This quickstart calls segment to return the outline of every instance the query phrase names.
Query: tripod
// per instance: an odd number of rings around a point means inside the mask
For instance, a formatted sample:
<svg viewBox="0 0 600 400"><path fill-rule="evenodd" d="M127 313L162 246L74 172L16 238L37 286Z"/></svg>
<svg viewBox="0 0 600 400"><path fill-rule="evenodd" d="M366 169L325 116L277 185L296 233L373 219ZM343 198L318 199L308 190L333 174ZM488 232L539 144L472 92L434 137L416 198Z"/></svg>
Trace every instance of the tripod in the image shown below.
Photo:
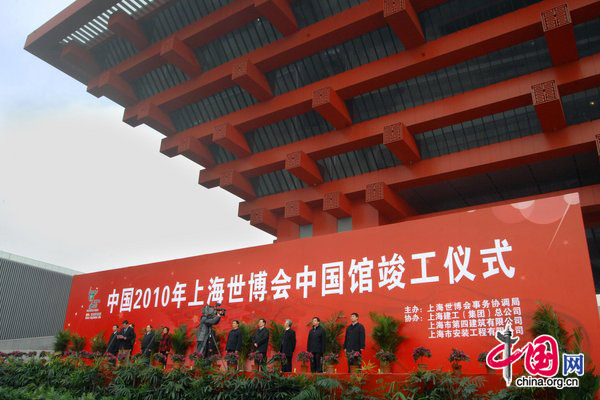
<svg viewBox="0 0 600 400"><path fill-rule="evenodd" d="M218 344L214 336L214 332L211 327L211 329L209 333L209 337L205 346L202 352L204 357L206 357L209 353L209 343L212 338L212 344L213 344L216 351L216 355L217 353L220 359L221 355Z"/></svg>

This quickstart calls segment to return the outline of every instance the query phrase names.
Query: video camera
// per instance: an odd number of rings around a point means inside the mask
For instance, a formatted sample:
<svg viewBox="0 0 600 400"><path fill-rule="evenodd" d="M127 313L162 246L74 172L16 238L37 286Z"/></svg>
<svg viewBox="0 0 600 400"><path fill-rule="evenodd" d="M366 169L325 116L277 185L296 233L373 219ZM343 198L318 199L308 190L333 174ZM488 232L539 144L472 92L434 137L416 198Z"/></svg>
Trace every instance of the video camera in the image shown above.
<svg viewBox="0 0 600 400"><path fill-rule="evenodd" d="M217 304L216 302L215 309L214 307L216 313L222 316L225 316L226 314L226 310L224 307L220 307L221 305L221 303L219 301Z"/></svg>

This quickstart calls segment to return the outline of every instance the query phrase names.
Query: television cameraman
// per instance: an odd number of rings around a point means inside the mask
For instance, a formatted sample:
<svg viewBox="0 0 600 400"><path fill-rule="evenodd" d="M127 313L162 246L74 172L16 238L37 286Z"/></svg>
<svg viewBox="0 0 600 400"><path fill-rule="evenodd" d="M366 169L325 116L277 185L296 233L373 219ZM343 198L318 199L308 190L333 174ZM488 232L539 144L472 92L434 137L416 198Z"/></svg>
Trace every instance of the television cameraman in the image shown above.
<svg viewBox="0 0 600 400"><path fill-rule="evenodd" d="M222 316L225 316L226 310L220 307L222 303L216 303L216 307L208 305L203 308L202 315L197 331L197 347L196 352L206 357L209 348L213 343L216 347L214 332L212 326L218 324Z"/></svg>

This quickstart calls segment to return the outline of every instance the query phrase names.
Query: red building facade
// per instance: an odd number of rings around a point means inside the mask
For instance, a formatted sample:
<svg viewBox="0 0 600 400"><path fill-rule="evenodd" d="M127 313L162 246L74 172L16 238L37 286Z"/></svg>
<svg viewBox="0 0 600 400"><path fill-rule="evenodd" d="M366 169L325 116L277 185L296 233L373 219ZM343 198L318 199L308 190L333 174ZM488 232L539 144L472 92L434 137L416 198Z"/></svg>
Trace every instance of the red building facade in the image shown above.
<svg viewBox="0 0 600 400"><path fill-rule="evenodd" d="M573 190L580 193L594 275L600 277L600 1L468 0L154 0L78 0L27 37L25 49L85 84L92 95L106 97L125 107L123 120L134 127L144 123L165 135L159 151L170 157L185 156L200 165L199 184L209 188L220 187L242 198L237 215L282 241L382 225L467 208Z"/></svg>

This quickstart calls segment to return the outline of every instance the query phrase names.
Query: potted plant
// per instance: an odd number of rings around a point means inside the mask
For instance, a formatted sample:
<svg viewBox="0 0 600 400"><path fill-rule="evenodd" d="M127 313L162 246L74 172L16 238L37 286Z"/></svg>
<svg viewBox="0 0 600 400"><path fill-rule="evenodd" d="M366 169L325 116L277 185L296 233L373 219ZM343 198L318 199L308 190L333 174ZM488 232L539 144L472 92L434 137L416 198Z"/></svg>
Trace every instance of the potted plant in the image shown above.
<svg viewBox="0 0 600 400"><path fill-rule="evenodd" d="M483 352L478 355L477 360L480 364L486 368L486 372L487 374L491 374L495 371L493 369L488 366L486 361L488 353L487 352Z"/></svg>
<svg viewBox="0 0 600 400"><path fill-rule="evenodd" d="M269 342L271 349L275 352L279 352L281 347L281 343L285 330L284 324L279 324L275 321L271 320L269 328Z"/></svg>
<svg viewBox="0 0 600 400"><path fill-rule="evenodd" d="M304 374L309 372L309 364L313 357L313 354L309 352L305 351L298 353L297 358L297 362L298 360L301 364L301 370Z"/></svg>
<svg viewBox="0 0 600 400"><path fill-rule="evenodd" d="M104 338L104 332L101 332L92 337L91 342L91 351L94 352L104 353L105 352L107 348L107 344L105 339Z"/></svg>
<svg viewBox="0 0 600 400"><path fill-rule="evenodd" d="M177 369L181 368L184 362L185 358L185 356L180 354L174 354L172 357L173 363L173 367Z"/></svg>
<svg viewBox="0 0 600 400"><path fill-rule="evenodd" d="M453 348L448 359L451 363L453 371L455 374L460 375L462 367L461 361L462 362L466 362L470 360L469 358L463 351Z"/></svg>
<svg viewBox="0 0 600 400"><path fill-rule="evenodd" d="M376 348L383 351L394 354L394 360L392 361L384 361L392 358L386 355L383 360L379 359L380 363L380 369L386 371L391 371L392 366L392 362L395 361L395 356L399 346L405 339L400 333L403 324L400 320L388 315L370 312L369 315L374 324L371 334L371 336L376 344Z"/></svg>
<svg viewBox="0 0 600 400"><path fill-rule="evenodd" d="M346 354L347 359L350 364L350 373L354 373L359 372L362 359L362 354L358 351L347 351Z"/></svg>
<svg viewBox="0 0 600 400"><path fill-rule="evenodd" d="M426 370L428 366L424 363L419 363L418 361L424 357L431 358L431 354L432 355L430 350L422 346L419 346L413 350L413 359L417 365L418 369L422 371Z"/></svg>
<svg viewBox="0 0 600 400"><path fill-rule="evenodd" d="M282 366L286 364L287 360L287 359L284 353L280 352L277 352L273 353L271 358L268 362L268 364L271 364L273 372L281 372Z"/></svg>
<svg viewBox="0 0 600 400"><path fill-rule="evenodd" d="M189 337L186 324L182 324L177 327L174 331L171 336L172 349L174 354L182 356L181 361L185 360L185 356L189 347L193 343L191 338ZM173 356L173 362L175 359Z"/></svg>
<svg viewBox="0 0 600 400"><path fill-rule="evenodd" d="M324 353L332 353L336 354L339 359L339 355L342 349L341 340L341 335L343 334L346 327L345 318L342 312L339 312L334 314L328 319L320 323L325 333L325 346Z"/></svg>
<svg viewBox="0 0 600 400"><path fill-rule="evenodd" d="M249 360L249 354L254 350L252 339L257 329L257 321L247 324L243 322L240 323L239 328L242 344L241 349L238 353L239 361L239 367L241 371L245 371L251 369L246 365Z"/></svg>
<svg viewBox="0 0 600 400"><path fill-rule="evenodd" d="M323 365L325 366L326 372L326 373L331 374L335 373L335 365L339 364L339 358L338 354L330 352L331 353L326 353L323 357Z"/></svg>
<svg viewBox="0 0 600 400"><path fill-rule="evenodd" d="M76 353L77 353L81 352L84 348L86 343L86 338L81 336L80 335L76 333L72 333L70 338L71 342L71 350Z"/></svg>
<svg viewBox="0 0 600 400"><path fill-rule="evenodd" d="M151 356L151 360L152 366L157 367L158 367L166 365L167 358L164 354L157 352Z"/></svg>
<svg viewBox="0 0 600 400"><path fill-rule="evenodd" d="M54 351L61 354L61 355L65 353L67 350L71 340L71 335L69 331L70 330L64 330L57 333L56 332L54 346Z"/></svg>
<svg viewBox="0 0 600 400"><path fill-rule="evenodd" d="M227 354L226 352L224 359L226 363L229 370L232 371L236 371L237 369L238 364L239 360L238 354L235 352L228 352Z"/></svg>
<svg viewBox="0 0 600 400"><path fill-rule="evenodd" d="M253 368L256 372L259 368L263 360L263 353L259 352L252 352L248 354L248 360L254 361L253 362Z"/></svg>
<svg viewBox="0 0 600 400"><path fill-rule="evenodd" d="M380 364L380 373L390 373L391 371L391 366L393 362L397 360L397 358L395 354L391 352L383 350L379 350L375 355L378 360Z"/></svg>

